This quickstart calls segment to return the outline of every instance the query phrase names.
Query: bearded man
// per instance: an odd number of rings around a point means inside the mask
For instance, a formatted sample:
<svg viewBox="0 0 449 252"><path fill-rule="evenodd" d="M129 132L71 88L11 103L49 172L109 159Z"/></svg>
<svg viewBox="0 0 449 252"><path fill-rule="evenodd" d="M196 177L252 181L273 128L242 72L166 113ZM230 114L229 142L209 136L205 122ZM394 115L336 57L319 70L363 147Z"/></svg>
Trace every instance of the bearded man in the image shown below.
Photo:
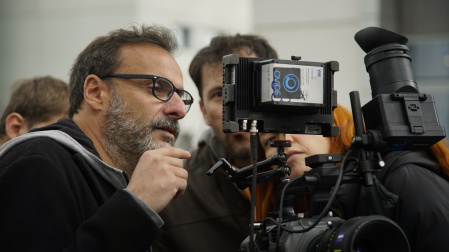
<svg viewBox="0 0 449 252"><path fill-rule="evenodd" d="M179 133L178 121L184 117L193 101L192 96L183 89L182 73L172 54L176 48L176 39L170 30L157 26L144 26L126 30L116 30L94 40L80 53L73 66L70 79L70 98L69 117L51 125L11 140L0 149L0 198L4 201L0 206L0 251L147 251L160 232L163 222L158 214L172 199L182 195L187 185L187 172L183 167L183 160L191 157L189 152L172 147Z"/></svg>

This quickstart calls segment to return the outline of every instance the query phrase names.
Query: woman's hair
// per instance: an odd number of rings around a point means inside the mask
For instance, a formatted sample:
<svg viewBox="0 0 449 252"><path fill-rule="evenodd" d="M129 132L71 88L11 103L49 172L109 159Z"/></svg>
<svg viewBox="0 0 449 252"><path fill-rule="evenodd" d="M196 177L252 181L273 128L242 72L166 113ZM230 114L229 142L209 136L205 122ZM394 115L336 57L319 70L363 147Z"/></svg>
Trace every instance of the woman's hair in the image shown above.
<svg viewBox="0 0 449 252"><path fill-rule="evenodd" d="M355 131L353 122L352 115L348 110L342 107L337 107L334 111L334 124L339 127L340 133L338 136L330 138L330 146L329 153L339 153L343 156L347 153L351 144L352 137L355 135ZM280 182L280 180L271 179L257 185L256 196L256 201L255 203L256 207L255 220L262 220L266 218L269 212L273 211L276 189ZM441 167L444 173L449 177L449 148L447 139L444 139L433 145L429 149L431 153L435 158ZM296 211L305 212L308 210L310 202L310 196L304 195L297 195L294 207ZM258 155L261 159L266 159L265 154L262 148L259 148Z"/></svg>
<svg viewBox="0 0 449 252"><path fill-rule="evenodd" d="M444 174L448 176L449 178L449 144L447 138L444 138L444 139L433 145L429 148L431 153L435 158L441 167Z"/></svg>

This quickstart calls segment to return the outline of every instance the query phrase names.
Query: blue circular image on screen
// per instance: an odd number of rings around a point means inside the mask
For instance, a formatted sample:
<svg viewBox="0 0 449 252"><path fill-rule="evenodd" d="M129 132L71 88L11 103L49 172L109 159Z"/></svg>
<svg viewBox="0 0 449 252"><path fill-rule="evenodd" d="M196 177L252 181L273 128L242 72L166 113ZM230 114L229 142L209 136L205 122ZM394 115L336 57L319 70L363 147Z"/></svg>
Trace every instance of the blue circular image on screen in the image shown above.
<svg viewBox="0 0 449 252"><path fill-rule="evenodd" d="M283 80L283 86L286 91L292 93L296 92L299 88L300 87L300 83L299 79L296 75L292 74L289 74L285 76Z"/></svg>

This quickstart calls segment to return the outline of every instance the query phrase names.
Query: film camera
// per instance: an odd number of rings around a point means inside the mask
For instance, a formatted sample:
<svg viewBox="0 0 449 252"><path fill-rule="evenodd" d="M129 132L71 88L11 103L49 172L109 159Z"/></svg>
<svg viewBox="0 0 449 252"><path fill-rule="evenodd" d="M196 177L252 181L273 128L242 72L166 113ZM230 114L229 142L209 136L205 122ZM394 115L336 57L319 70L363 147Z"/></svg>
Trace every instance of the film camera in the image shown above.
<svg viewBox="0 0 449 252"><path fill-rule="evenodd" d="M432 96L420 93L410 66L411 58L406 37L381 28L369 27L358 32L354 39L366 53L365 60L366 69L369 74L373 99L362 107L356 90L350 94L355 128L356 132L349 153L342 158L339 154L318 155L307 158L306 163L312 170L293 180L289 180L290 169L286 163L285 147L289 147L289 142L281 140L273 142L272 147L278 147L278 153L266 160L257 163L256 132L296 133L321 135L330 137L338 135L338 127L333 126L333 112L337 105L337 95L334 89L333 76L339 67L338 62L332 61L323 63L301 61L299 57L294 57L290 60L247 58L231 55L223 56L223 132L251 132L251 142L254 165L236 170L223 158L207 173L211 176L215 169L225 168L231 180L241 189L252 186L253 199L256 183L279 176L283 180L278 188L275 210L270 217L259 223L254 223L254 208L252 213L249 237L242 243L240 251L410 251L406 236L399 226L389 219L380 215L361 216L345 220L329 215L329 210L341 183L358 183L365 187L373 186L373 173L377 171L373 151L388 151L426 148L445 137L444 128L439 124ZM311 194L312 203L309 211L301 217L294 213L292 202L297 194ZM345 166L350 165L352 156L358 160L351 165L358 167L351 173L342 173ZM255 234L255 226L259 227Z"/></svg>

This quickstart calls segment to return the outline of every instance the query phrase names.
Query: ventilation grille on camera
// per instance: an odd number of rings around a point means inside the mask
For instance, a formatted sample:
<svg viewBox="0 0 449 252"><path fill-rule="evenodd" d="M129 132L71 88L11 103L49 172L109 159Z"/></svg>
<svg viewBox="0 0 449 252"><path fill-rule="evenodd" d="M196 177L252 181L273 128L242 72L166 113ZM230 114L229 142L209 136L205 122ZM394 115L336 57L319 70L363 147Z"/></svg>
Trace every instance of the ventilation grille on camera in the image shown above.
<svg viewBox="0 0 449 252"><path fill-rule="evenodd" d="M249 62L249 60L245 58L240 58L241 61L240 64L236 65L237 69L236 73L240 73L236 77L236 89L238 89L239 90L235 93L238 94L236 98L236 108L239 110L249 110L250 108L251 96L252 98L253 94L249 94L247 90L250 90L250 85L252 85L252 81L253 81L250 74L246 70L248 66Z"/></svg>

